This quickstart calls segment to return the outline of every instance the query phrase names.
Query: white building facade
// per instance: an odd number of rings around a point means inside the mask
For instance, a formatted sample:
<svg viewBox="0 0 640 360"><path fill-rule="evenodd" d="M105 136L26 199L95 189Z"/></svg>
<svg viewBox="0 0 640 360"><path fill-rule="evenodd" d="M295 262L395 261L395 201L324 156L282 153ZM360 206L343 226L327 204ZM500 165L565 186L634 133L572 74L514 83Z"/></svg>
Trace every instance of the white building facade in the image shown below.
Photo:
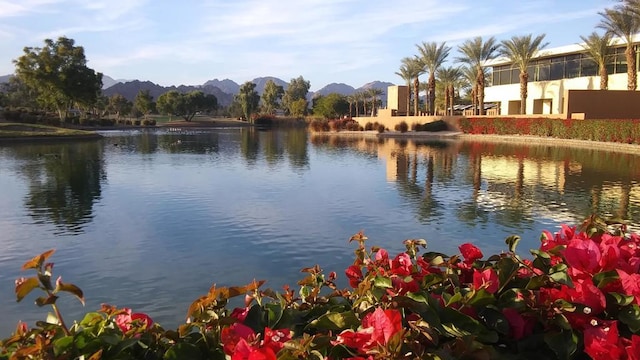
<svg viewBox="0 0 640 360"><path fill-rule="evenodd" d="M557 48L542 50L538 56L533 59L528 69L528 93L526 106L527 114L563 114L566 90L598 90L600 86L600 79L598 71L598 66L585 52L584 48L580 44L576 44ZM519 69L515 67L505 58L500 58L485 64L492 69L490 84L485 89L485 103L497 103L500 115L515 115L520 113L520 90ZM627 90L627 63L625 55L625 43L617 39L613 42L610 60L607 68L609 75L608 90ZM636 50L636 64L640 63L638 48L640 40L640 33L634 37L634 46Z"/></svg>

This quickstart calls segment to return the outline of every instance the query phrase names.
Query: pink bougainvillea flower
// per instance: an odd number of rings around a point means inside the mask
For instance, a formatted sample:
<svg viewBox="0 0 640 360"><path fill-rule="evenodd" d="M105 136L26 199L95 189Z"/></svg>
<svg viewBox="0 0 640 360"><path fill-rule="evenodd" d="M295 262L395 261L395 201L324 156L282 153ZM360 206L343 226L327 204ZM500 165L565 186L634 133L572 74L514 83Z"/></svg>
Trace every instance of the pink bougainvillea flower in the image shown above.
<svg viewBox="0 0 640 360"><path fill-rule="evenodd" d="M574 281L574 289L567 289L572 302L582 304L588 306L590 315L597 315L604 311L606 307L606 299L604 293L594 285L591 279L584 280L580 280Z"/></svg>
<svg viewBox="0 0 640 360"><path fill-rule="evenodd" d="M277 360L276 354L271 348L267 347L258 347L252 346L244 339L240 339L235 347L233 354L231 356L231 360Z"/></svg>
<svg viewBox="0 0 640 360"><path fill-rule="evenodd" d="M249 312L250 308L249 307L245 307L243 308L234 308L230 316L233 318L237 319L238 321L243 322L246 318Z"/></svg>
<svg viewBox="0 0 640 360"><path fill-rule="evenodd" d="M114 320L116 324L124 334L131 330L135 326L139 328L145 329L149 329L153 325L153 321L147 314L141 313L132 313L130 308L124 308L119 315L115 316Z"/></svg>
<svg viewBox="0 0 640 360"><path fill-rule="evenodd" d="M535 324L536 320L531 317L526 317L522 315L516 310L512 308L504 308L502 311L503 315L506 317L509 324L510 331L509 332L509 336L515 340L519 340L523 338L532 334Z"/></svg>
<svg viewBox="0 0 640 360"><path fill-rule="evenodd" d="M276 355L284 346L284 343L291 340L291 334L290 329L275 329L273 330L267 327L264 333L264 339L262 343L262 346L271 348Z"/></svg>
<svg viewBox="0 0 640 360"><path fill-rule="evenodd" d="M474 269L473 278L473 286L476 291L484 287L488 293L494 294L498 291L499 287L499 280L498 275L493 268L488 268L481 271L476 270L478 269Z"/></svg>
<svg viewBox="0 0 640 360"><path fill-rule="evenodd" d="M373 341L372 337L374 329L372 328L368 328L364 329L361 329L356 332L352 330L346 330L342 331L332 343L334 345L342 344L346 346L354 349L358 349L360 352L364 353L369 350L372 346Z"/></svg>
<svg viewBox="0 0 640 360"><path fill-rule="evenodd" d="M619 277L620 285L622 289L622 293L629 296L634 296L636 304L640 305L640 274L629 274L622 270L618 269L617 272Z"/></svg>
<svg viewBox="0 0 640 360"><path fill-rule="evenodd" d="M608 321L593 319L590 326L587 327L584 331L584 341L585 351L593 360L600 360L621 359L625 347L619 345L619 336L617 326L617 321Z"/></svg>
<svg viewBox="0 0 640 360"><path fill-rule="evenodd" d="M625 344L625 349L627 356L628 360L640 360L640 336L633 334L630 339L622 338Z"/></svg>
<svg viewBox="0 0 640 360"><path fill-rule="evenodd" d="M465 243L461 245L460 244L459 249L466 263L472 263L477 260L482 258L483 254L479 248L474 245L470 243Z"/></svg>
<svg viewBox="0 0 640 360"><path fill-rule="evenodd" d="M373 340L382 345L386 345L391 337L402 330L402 316L398 310L392 309L382 310L381 308L377 308L372 312L368 313L362 320L362 327L367 328L372 327L374 330L372 336Z"/></svg>
<svg viewBox="0 0 640 360"><path fill-rule="evenodd" d="M405 253L399 253L391 262L391 270L392 274L400 276L409 276L413 271L413 265L411 259L409 255Z"/></svg>
<svg viewBox="0 0 640 360"><path fill-rule="evenodd" d="M599 271L600 267L599 265L601 257L601 251L597 244L592 239L583 239L575 238L570 241L564 253L567 264L572 268L569 270L576 270L580 272L584 272L589 274L593 274Z"/></svg>
<svg viewBox="0 0 640 360"><path fill-rule="evenodd" d="M345 274L349 280L350 287L357 288L359 284L363 279L362 271L360 266L355 265L351 265L345 270Z"/></svg>
<svg viewBox="0 0 640 360"><path fill-rule="evenodd" d="M235 323L230 326L222 329L220 338L223 345L224 352L228 355L234 355L237 346L242 339L246 343L255 341L256 337L255 333L252 329L245 325L241 323Z"/></svg>

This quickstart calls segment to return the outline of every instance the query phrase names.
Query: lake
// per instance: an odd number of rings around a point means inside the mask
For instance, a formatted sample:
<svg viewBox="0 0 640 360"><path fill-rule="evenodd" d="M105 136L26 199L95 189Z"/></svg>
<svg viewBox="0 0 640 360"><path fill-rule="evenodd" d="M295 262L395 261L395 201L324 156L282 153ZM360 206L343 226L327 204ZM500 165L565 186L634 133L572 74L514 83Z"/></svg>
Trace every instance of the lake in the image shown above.
<svg viewBox="0 0 640 360"><path fill-rule="evenodd" d="M518 253L527 255L528 249L537 247L542 230L557 231L561 223L577 225L592 212L640 223L640 156L598 150L464 141L397 140L356 137L314 136L302 130L276 131L231 128L206 131L149 131L105 132L102 141L0 146L0 338L8 336L19 319L32 324L51 310L34 306L35 293L16 304L13 280L31 273L19 271L22 264L35 255L53 248L54 275L83 288L87 302L85 308L66 295L59 300L67 323L107 303L147 313L166 328L173 328L184 319L189 304L213 285L243 285L255 279L267 279L265 286L279 291L286 283L295 288L302 267L320 265L326 272L336 271L345 287L344 270L352 262L355 245L347 240L362 229L369 238L368 244L384 247L392 254L404 250L403 239L425 238L429 249L454 255L462 242L474 242L487 254L505 250L504 239L511 234L522 235Z"/></svg>

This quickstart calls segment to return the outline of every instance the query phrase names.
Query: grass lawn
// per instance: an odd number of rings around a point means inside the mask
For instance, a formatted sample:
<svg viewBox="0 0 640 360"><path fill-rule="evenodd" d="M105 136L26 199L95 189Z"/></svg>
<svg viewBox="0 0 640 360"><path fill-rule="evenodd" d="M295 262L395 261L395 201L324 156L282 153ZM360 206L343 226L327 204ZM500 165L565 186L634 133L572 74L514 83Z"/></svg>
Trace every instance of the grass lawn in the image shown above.
<svg viewBox="0 0 640 360"><path fill-rule="evenodd" d="M40 138L72 137L88 137L97 136L96 132L62 128L35 124L13 123L0 122L0 139Z"/></svg>

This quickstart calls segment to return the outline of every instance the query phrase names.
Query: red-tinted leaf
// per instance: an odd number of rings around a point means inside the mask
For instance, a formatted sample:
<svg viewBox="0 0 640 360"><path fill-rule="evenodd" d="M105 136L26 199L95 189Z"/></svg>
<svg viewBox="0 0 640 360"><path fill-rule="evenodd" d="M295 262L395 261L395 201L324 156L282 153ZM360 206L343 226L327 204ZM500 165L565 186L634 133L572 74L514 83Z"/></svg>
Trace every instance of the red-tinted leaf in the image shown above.
<svg viewBox="0 0 640 360"><path fill-rule="evenodd" d="M68 292L76 296L80 302L84 305L85 301L82 290L74 284L62 283L62 281L58 281L57 283L56 292L63 291Z"/></svg>
<svg viewBox="0 0 640 360"><path fill-rule="evenodd" d="M21 281L16 285L15 290L17 302L19 302L34 289L39 286L39 282L37 277L32 277L22 281Z"/></svg>
<svg viewBox="0 0 640 360"><path fill-rule="evenodd" d="M40 268L40 267L44 262L49 257L55 252L55 249L51 249L41 254L36 256L30 260L25 263L20 270L36 269Z"/></svg>
<svg viewBox="0 0 640 360"><path fill-rule="evenodd" d="M55 303L58 298L58 296L52 294L47 297L38 297L35 302L39 307L45 306L46 305L55 304Z"/></svg>

